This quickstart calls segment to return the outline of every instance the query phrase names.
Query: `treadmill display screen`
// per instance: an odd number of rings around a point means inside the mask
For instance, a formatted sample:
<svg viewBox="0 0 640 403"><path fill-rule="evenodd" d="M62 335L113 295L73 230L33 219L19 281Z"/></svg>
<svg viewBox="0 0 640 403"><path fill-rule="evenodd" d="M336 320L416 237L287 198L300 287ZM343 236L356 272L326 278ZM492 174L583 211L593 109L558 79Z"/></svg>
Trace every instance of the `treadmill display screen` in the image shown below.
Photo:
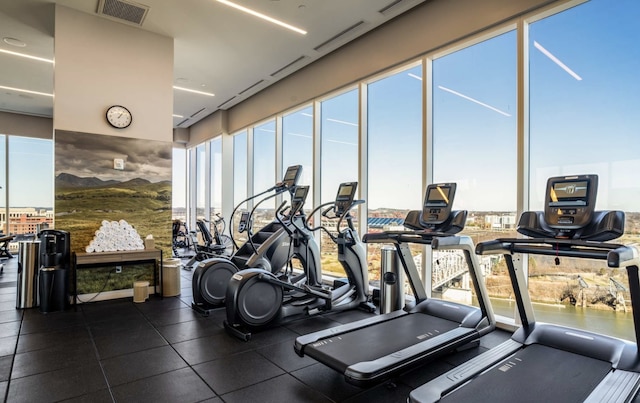
<svg viewBox="0 0 640 403"><path fill-rule="evenodd" d="M450 187L441 186L437 186L429 189L425 203L425 207L433 207L437 206L444 207L450 204L449 196L450 192Z"/></svg>
<svg viewBox="0 0 640 403"><path fill-rule="evenodd" d="M592 218L596 202L598 183L598 179L597 175L575 175L573 176L562 176L549 178L547 182L546 200L545 211L545 220L551 228L563 231L563 236L566 236L566 232L582 228L589 224Z"/></svg>
<svg viewBox="0 0 640 403"><path fill-rule="evenodd" d="M550 205L554 206L579 205L583 206L588 204L588 181L571 181L557 182L553 183L550 192Z"/></svg>

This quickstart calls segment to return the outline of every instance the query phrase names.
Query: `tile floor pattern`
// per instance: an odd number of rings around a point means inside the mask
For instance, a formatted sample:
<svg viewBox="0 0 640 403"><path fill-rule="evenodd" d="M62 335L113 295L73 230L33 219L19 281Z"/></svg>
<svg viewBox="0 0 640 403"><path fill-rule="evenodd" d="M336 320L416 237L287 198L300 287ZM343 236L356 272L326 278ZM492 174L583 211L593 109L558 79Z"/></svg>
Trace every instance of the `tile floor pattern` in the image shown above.
<svg viewBox="0 0 640 403"><path fill-rule="evenodd" d="M307 357L298 357L293 350L294 339L299 335L362 318L368 314L358 311L339 313L297 321L256 334L250 342L242 342L228 335L223 328L224 310L218 310L205 318L191 310L191 271L181 271L181 296L161 299L153 296L145 303L136 304L130 299L104 301L79 305L77 310L45 314L36 309L15 310L17 258L6 261L4 273L0 275L0 395L10 402L189 402L404 402L412 389L469 358L503 341L508 335L503 332L495 332L483 338L480 347L461 352L405 374L387 383L366 390L347 384L341 375Z"/></svg>

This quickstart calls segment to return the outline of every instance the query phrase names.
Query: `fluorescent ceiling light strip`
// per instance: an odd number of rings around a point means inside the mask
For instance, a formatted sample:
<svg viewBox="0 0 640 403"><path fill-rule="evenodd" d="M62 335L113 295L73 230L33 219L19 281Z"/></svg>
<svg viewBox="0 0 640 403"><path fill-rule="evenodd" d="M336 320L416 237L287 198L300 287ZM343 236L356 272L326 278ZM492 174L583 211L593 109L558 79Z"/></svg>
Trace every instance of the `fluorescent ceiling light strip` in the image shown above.
<svg viewBox="0 0 640 403"><path fill-rule="evenodd" d="M410 73L406 74L410 77L414 78L420 81L422 81L422 77L416 75L412 73Z"/></svg>
<svg viewBox="0 0 640 403"><path fill-rule="evenodd" d="M53 94L46 93L28 90L11 87L4 86L0 86L0 89L3 89L15 91L38 95L44 96L53 97Z"/></svg>
<svg viewBox="0 0 640 403"><path fill-rule="evenodd" d="M580 81L583 79L581 77L556 57L541 45L538 42L534 41L534 47L535 47L546 56L578 81Z"/></svg>
<svg viewBox="0 0 640 403"><path fill-rule="evenodd" d="M259 128L258 130L260 131L272 133L275 133L275 130L271 129Z"/></svg>
<svg viewBox="0 0 640 403"><path fill-rule="evenodd" d="M226 5L259 18L283 27L306 36L307 32L306 31L291 25L268 16L258 12L245 7L226 0L216 0L219 2Z"/></svg>
<svg viewBox="0 0 640 403"><path fill-rule="evenodd" d="M507 113L489 105L470 97L465 95L458 92L442 86L437 86L442 90L448 92L475 103L482 106L499 113L505 116L509 117L512 116L508 113Z"/></svg>
<svg viewBox="0 0 640 403"><path fill-rule="evenodd" d="M307 113L301 113L301 115L309 117L313 117L313 114Z"/></svg>
<svg viewBox="0 0 640 403"><path fill-rule="evenodd" d="M173 114L172 116L176 118L181 118L185 117L183 115Z"/></svg>
<svg viewBox="0 0 640 403"><path fill-rule="evenodd" d="M12 55L26 58L30 59L49 63L53 64L54 62L53 60L29 55L23 53L15 52L3 49L0 49L0 53L4 53Z"/></svg>
<svg viewBox="0 0 640 403"><path fill-rule="evenodd" d="M194 90L182 87L174 86L173 87L174 89L183 91L190 92L202 95L211 96L211 97L215 96L215 94L201 91Z"/></svg>
<svg viewBox="0 0 640 403"><path fill-rule="evenodd" d="M330 118L325 119L328 121L330 121L343 124L357 127L358 125L359 124L349 122L336 119Z"/></svg>

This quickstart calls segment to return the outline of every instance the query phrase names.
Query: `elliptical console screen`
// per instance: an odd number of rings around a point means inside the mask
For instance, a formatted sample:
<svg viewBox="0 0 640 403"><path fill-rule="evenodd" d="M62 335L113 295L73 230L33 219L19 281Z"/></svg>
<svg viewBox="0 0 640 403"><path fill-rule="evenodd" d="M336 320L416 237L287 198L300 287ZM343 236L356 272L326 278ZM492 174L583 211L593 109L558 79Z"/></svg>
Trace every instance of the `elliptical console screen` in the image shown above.
<svg viewBox="0 0 640 403"><path fill-rule="evenodd" d="M289 166L286 171L282 182L282 186L287 188L291 188L296 185L298 181L302 171L302 165L295 165L293 166Z"/></svg>
<svg viewBox="0 0 640 403"><path fill-rule="evenodd" d="M339 216L344 214L352 205L357 188L358 182L348 182L340 184L337 195L335 201L335 214Z"/></svg>
<svg viewBox="0 0 640 403"><path fill-rule="evenodd" d="M547 185L546 203L545 210L545 219L550 227L558 229L576 229L584 227L590 222L595 206L598 179L597 175L576 175L578 176L556 177L549 178Z"/></svg>
<svg viewBox="0 0 640 403"><path fill-rule="evenodd" d="M247 228L249 223L249 219L250 213L248 212L242 212L240 220L238 226L238 230L240 233L244 232Z"/></svg>
<svg viewBox="0 0 640 403"><path fill-rule="evenodd" d="M442 184L432 184L428 186L425 195L421 220L423 224L432 225L442 224L450 215L456 188L456 183L444 183Z"/></svg>
<svg viewBox="0 0 640 403"><path fill-rule="evenodd" d="M290 215L292 216L299 212L302 208L306 199L309 190L309 186L297 186L291 200L291 206Z"/></svg>

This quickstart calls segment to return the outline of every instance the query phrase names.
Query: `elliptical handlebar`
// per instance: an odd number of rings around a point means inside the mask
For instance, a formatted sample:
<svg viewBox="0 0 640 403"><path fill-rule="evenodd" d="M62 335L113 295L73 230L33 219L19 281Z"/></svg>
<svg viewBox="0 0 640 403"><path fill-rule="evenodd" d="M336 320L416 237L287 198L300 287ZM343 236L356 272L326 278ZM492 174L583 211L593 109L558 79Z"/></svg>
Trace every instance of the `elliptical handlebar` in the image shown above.
<svg viewBox="0 0 640 403"><path fill-rule="evenodd" d="M316 212L326 207L320 214L329 219L338 219L336 226L336 232L340 233L341 222L346 218L351 229L354 229L351 220L350 211L356 206L365 202L364 200L353 200L350 206L340 215L335 214L336 201L326 202L316 207L309 215L307 219L303 221L305 227L308 231L313 232L320 230L324 230L327 235L336 243L336 236L329 231L326 227L321 224L312 228L308 226L308 220L314 216ZM332 217L328 215L333 211L335 215Z"/></svg>

